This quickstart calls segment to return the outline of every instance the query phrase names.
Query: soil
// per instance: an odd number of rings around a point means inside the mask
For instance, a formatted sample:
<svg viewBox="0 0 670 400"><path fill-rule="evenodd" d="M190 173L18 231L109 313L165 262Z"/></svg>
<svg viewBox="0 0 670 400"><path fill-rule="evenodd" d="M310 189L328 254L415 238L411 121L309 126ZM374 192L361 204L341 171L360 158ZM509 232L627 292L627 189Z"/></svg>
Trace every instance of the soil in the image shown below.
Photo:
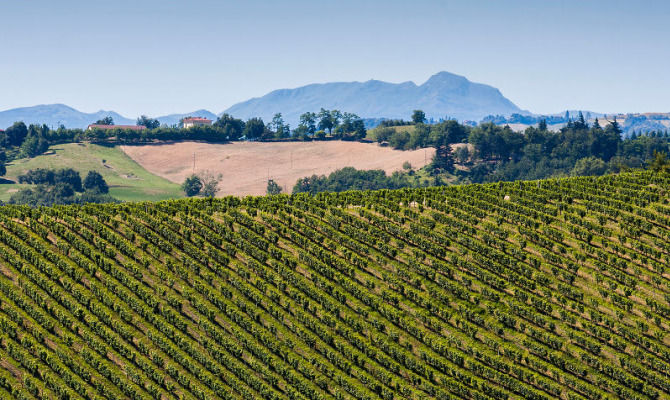
<svg viewBox="0 0 670 400"><path fill-rule="evenodd" d="M372 143L336 141L316 141L312 142L285 142L279 143L239 142L227 144L216 144L196 142L186 142L120 147L126 154L148 171L176 183L182 183L186 177L193 173L207 172L223 175L217 196L234 195L240 196L265 194L268 178L272 179L282 187L284 192L290 193L296 181L300 178L313 175L326 175L338 169L349 166L364 170L375 169L382 169L388 174L402 170L403 163L407 161L415 168L420 168L430 161L434 153L434 148L407 151L395 150Z"/></svg>

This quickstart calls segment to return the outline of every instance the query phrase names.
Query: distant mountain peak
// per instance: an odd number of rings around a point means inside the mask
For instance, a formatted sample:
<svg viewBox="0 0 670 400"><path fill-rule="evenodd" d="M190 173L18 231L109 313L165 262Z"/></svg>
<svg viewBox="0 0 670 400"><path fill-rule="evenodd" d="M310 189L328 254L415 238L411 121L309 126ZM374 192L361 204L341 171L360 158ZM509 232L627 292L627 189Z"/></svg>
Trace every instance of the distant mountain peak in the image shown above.
<svg viewBox="0 0 670 400"><path fill-rule="evenodd" d="M490 86L469 81L466 77L445 71L441 71L433 75L420 86L410 81L393 83L372 79L362 82L337 82L312 84L292 89L275 90L261 97L251 99L234 105L224 111L236 117L246 119L257 115L267 121L276 113L281 112L286 122L293 126L298 123L300 114L310 111L317 111L321 108L334 109L355 113L364 118L400 118L409 119L413 109L422 109L428 118L439 119L447 116L461 120L479 120L490 114L508 115L523 111L502 95L498 89Z"/></svg>
<svg viewBox="0 0 670 400"><path fill-rule="evenodd" d="M448 83L456 82L460 82L471 83L466 77L445 71L441 71L433 75L422 85Z"/></svg>

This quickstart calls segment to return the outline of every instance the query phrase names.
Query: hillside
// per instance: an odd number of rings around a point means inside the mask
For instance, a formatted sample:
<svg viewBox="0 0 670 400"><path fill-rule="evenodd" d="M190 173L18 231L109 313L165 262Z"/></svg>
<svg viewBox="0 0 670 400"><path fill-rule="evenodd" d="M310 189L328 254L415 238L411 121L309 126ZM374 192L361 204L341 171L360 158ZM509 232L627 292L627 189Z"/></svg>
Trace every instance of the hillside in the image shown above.
<svg viewBox="0 0 670 400"><path fill-rule="evenodd" d="M388 147L381 147L375 144L346 141L314 141L310 142L237 142L226 144L216 144L197 142L183 142L157 145L131 146L121 146L122 150L132 159L151 173L180 184L194 171L194 156L195 158L195 172L206 171L222 175L219 195L261 195L266 193L268 177L282 186L284 192L290 192L298 179L313 175L324 175L344 167L350 166L360 169L383 169L389 175L394 171L402 170L403 163L408 160L414 167L419 168L430 162L434 153L434 148L406 151L394 150Z"/></svg>
<svg viewBox="0 0 670 400"><path fill-rule="evenodd" d="M28 170L40 168L54 169L65 168L72 168L80 173L82 178L91 170L99 172L107 182L112 196L123 201L160 200L183 197L183 193L178 185L148 172L126 155L117 147L112 147L80 143L52 145L45 154L30 158L24 158L12 161L6 167L7 173L2 177L16 182L19 175L25 174ZM30 185L14 184L1 184L0 189L0 200L7 201L14 192Z"/></svg>
<svg viewBox="0 0 670 400"><path fill-rule="evenodd" d="M270 121L275 113L281 112L285 120L294 127L298 124L300 114L308 111L317 112L322 108L352 112L364 118L374 118L409 119L413 109L422 109L428 118L442 119L447 116L461 120L473 120L477 121L490 114L506 115L523 112L495 88L487 85L472 82L464 77L446 72L441 72L434 75L421 85L417 85L413 82L392 83L375 80L363 82L338 82L309 85L293 89L276 90L261 97L248 100L234 105L224 111L239 118L261 117L266 121Z"/></svg>
<svg viewBox="0 0 670 400"><path fill-rule="evenodd" d="M0 208L0 398L224 398L371 399L416 398L539 399L670 398L669 302L670 176L640 172L611 176L408 190L291 196L182 200L164 202L33 209L12 206Z"/></svg>

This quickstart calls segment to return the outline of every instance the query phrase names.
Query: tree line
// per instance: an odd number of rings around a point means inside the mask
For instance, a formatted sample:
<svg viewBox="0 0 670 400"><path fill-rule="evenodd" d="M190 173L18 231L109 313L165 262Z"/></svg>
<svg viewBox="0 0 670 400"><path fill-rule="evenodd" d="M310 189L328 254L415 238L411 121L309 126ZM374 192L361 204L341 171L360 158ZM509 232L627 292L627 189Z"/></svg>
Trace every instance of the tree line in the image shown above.
<svg viewBox="0 0 670 400"><path fill-rule="evenodd" d="M402 123L392 127L377 128L371 132L377 142L387 144L395 149L410 150L426 147L436 147L436 156L429 168L439 171L455 172L464 180L472 182L489 182L525 179L540 179L550 177L576 175L601 175L608 172L616 172L632 168L643 168L655 157L655 153L668 154L670 139L666 132L653 132L622 138L622 131L616 119L603 127L597 119L593 124L588 124L581 113L575 121L571 120L559 131L548 131L546 121L541 120L537 126L529 127L523 132L514 131L508 125L500 126L490 122L471 127L451 120L429 125L419 121L414 123L412 129L404 129ZM458 143L467 143L467 146L460 146L452 150ZM461 168L454 170L454 164L460 164Z"/></svg>
<svg viewBox="0 0 670 400"><path fill-rule="evenodd" d="M53 169L38 168L29 171L22 175L18 176L18 183L29 184L30 187L22 189L10 197L9 204L21 204L33 206L49 206L57 204L111 203L119 201L108 194L109 187L103 176L96 171L90 170L82 181L79 172L71 168Z"/></svg>

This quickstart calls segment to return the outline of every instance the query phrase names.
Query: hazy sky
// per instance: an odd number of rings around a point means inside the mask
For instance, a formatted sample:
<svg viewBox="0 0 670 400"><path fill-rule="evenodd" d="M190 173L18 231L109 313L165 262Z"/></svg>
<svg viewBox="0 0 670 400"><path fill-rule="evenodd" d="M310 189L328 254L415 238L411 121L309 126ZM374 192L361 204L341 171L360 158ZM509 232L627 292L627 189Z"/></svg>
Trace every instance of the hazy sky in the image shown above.
<svg viewBox="0 0 670 400"><path fill-rule="evenodd" d="M0 0L0 109L47 103L65 103L86 112L112 109L132 118L142 113L154 116L205 108L217 113L233 104L281 88L289 88L317 82L378 79L394 82L411 80L419 84L442 69L494 86L520 107L538 113L554 113L570 108L609 112L670 111L670 1L561 1L545 0L523 1L450 1L338 0L273 1L67 0Z"/></svg>

